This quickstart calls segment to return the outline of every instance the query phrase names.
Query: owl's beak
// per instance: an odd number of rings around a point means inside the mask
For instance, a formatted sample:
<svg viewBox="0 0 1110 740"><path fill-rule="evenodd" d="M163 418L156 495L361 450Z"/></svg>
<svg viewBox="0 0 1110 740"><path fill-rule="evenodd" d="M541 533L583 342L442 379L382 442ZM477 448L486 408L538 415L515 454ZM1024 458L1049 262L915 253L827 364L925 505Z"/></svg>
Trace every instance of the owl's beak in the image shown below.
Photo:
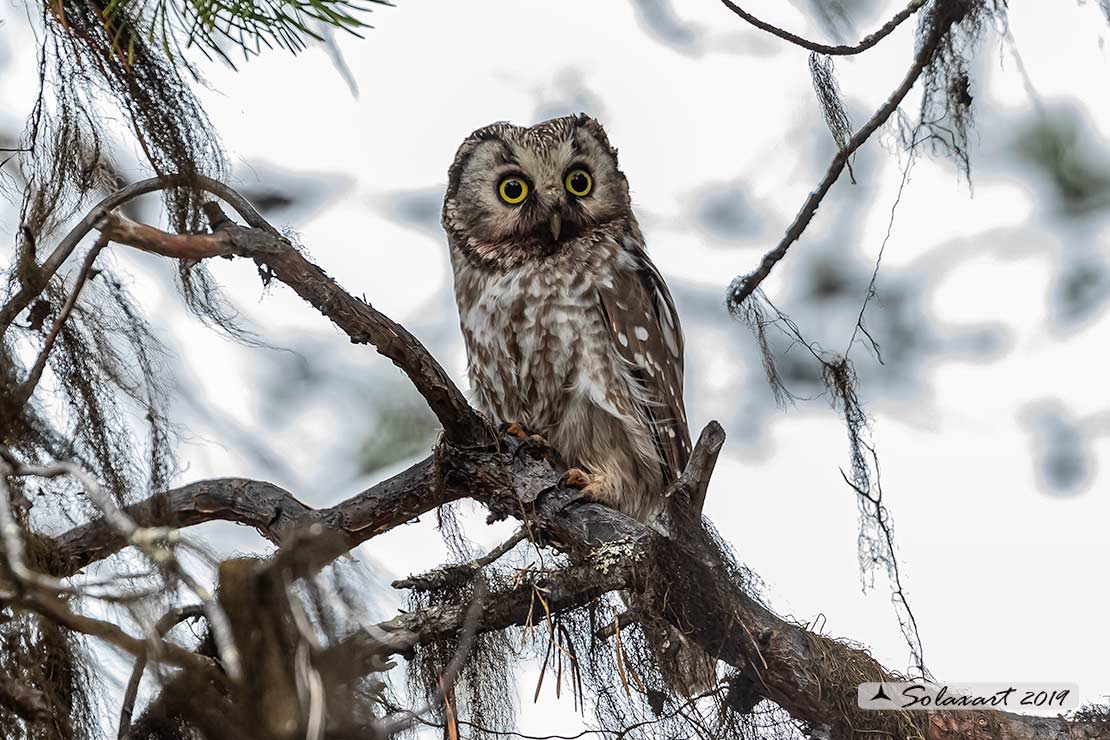
<svg viewBox="0 0 1110 740"><path fill-rule="evenodd" d="M553 212L551 215L549 224L551 233L554 240L558 242L562 224L561 215L557 212Z"/></svg>

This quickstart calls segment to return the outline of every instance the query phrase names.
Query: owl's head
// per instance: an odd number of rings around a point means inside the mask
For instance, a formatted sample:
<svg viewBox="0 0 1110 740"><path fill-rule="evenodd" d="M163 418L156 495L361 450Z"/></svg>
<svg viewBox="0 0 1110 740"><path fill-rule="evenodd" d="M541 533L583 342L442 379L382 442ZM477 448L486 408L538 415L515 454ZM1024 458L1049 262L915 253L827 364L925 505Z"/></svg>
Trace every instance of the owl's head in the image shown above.
<svg viewBox="0 0 1110 740"><path fill-rule="evenodd" d="M588 115L583 114L549 120L527 128L499 122L477 130L463 142L450 169L442 221L455 246L483 263L512 264L555 252L567 241L589 236L596 228L614 221L631 219L631 212L627 180L618 168L616 150L611 147L602 126Z"/></svg>

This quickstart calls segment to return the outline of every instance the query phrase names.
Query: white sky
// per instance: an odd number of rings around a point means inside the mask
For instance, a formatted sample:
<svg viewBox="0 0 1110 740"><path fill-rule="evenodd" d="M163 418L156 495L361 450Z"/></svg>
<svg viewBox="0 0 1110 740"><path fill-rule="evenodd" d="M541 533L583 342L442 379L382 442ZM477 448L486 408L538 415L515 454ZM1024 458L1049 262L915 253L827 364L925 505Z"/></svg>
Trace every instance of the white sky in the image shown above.
<svg viewBox="0 0 1110 740"><path fill-rule="evenodd" d="M453 315L429 316L451 289L444 238L389 219L381 205L394 192L442 187L457 144L472 130L493 120L534 121L538 112L577 104L584 89L617 146L654 258L667 279L724 290L732 276L750 269L786 226L817 177L809 148L826 132L813 96L804 52L755 33L710 0L682 3L682 18L699 33L706 49L685 55L646 34L629 3L565 0L559 3L438 0L376 11L368 38L339 40L361 92L355 99L320 48L296 56L272 52L233 71L212 65L203 68L212 88L202 96L244 183L251 183L250 164L350 183L306 221L291 224L323 268L397 320L451 327L442 361L463 384L463 358ZM949 681L1056 681L1076 683L1087 701L1110 695L1105 587L1110 503L1104 474L1110 462L1110 434L1092 439L1095 473L1079 495L1052 496L1039 489L1031 456L1029 404L1052 398L1077 417L1110 409L1105 361L1110 319L1101 313L1070 333L1050 328L1050 268L1074 235L1048 216L1043 192L1003 167L973 168L995 156L1031 104L1012 58L992 37L981 53L973 90L982 111L972 144L974 197L949 163L921 159L898 212L883 268L919 270L928 287L927 318L939 324L1001 323L1009 331L1004 351L987 359L942 358L926 366L926 393L902 400L888 396L869 404L909 597L933 674ZM759 442L728 442L708 497L707 512L746 563L766 581L772 606L803 621L824 614L826 634L862 641L887 667L905 668L909 659L883 584L862 593L856 555L857 508L838 471L848 463L845 433L838 415L819 403L771 415ZM1094 3L1013 2L1011 27L1034 85L1045 100L1069 99L1083 108L1101 139L1110 136L1110 71L1101 38L1108 30ZM229 345L180 312L146 261L118 258L135 269L134 291L160 321L207 401L248 429L265 432L264 396L245 382L249 368L273 355ZM317 506L336 502L368 483L337 462L350 443L334 434L347 409L324 404L267 438L301 480L318 484L297 494ZM247 313L278 337L307 333L344 342L316 313L282 288L262 296L250 265L220 263L213 270ZM908 25L863 57L836 63L856 123L888 94L907 67L912 43ZM689 208L707 184L738 181L763 222L759 234L722 244L694 226ZM391 534L367 546L384 580L434 566L445 553L427 521ZM187 478L249 474L289 483L249 458L217 429L206 429L186 447ZM877 198L844 253L876 254L900 177L897 158L868 143L886 161L870 191ZM698 348L690 376L711 375L690 414L695 427L722 413L716 405L736 402L721 379L761 372L714 363L711 346ZM530 702L535 669L522 666L520 731L581 729L566 697L558 703L546 687L537 707ZM34 59L14 54L0 82L3 121L20 120L30 99ZM773 298L784 293L808 244L829 230L828 206L764 287ZM751 11L819 39L825 33L792 5L752 0ZM217 547L242 548L251 538L229 526L203 528ZM7 8L0 49L26 32L19 11ZM352 355L372 373L390 374L388 361L357 347ZM1092 237L1096 255L1110 252L1105 218ZM478 543L493 545L505 531L471 530ZM943 249L963 255L954 265L929 261ZM741 342L752 341L739 324L731 326ZM877 24L860 18L861 32Z"/></svg>

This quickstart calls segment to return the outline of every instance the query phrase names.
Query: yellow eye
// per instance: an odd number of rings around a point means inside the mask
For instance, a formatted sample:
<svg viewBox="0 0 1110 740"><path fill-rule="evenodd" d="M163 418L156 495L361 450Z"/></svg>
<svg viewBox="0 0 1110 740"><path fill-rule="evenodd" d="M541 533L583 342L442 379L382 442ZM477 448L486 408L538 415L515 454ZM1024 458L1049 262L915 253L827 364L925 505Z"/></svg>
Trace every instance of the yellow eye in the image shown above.
<svg viewBox="0 0 1110 740"><path fill-rule="evenodd" d="M564 181L566 190L576 197L583 197L589 194L592 188L592 178L588 172L583 169L573 169L567 173Z"/></svg>
<svg viewBox="0 0 1110 740"><path fill-rule="evenodd" d="M500 183L498 191L503 201L509 204L515 205L524 201L528 195L529 189L525 180L516 176L511 176L503 179Z"/></svg>

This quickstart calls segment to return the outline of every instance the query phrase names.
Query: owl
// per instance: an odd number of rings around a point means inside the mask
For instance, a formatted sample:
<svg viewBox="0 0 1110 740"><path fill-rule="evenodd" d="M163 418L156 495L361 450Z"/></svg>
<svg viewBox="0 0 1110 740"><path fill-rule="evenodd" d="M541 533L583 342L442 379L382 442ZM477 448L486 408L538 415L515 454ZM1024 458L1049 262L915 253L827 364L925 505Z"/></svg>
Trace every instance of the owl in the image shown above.
<svg viewBox="0 0 1110 740"><path fill-rule="evenodd" d="M553 119L526 128L499 122L475 131L462 144L451 167L442 220L449 239L455 289L475 406L496 421L518 425L543 437L572 468L568 473L587 496L646 522L661 508L663 491L685 468L691 447L683 401L683 333L667 286L645 251L643 236L632 211L628 184L601 124L585 114ZM670 625L655 620L644 632L669 687L691 697L715 682L715 661ZM626 599L638 610L638 596Z"/></svg>
<svg viewBox="0 0 1110 740"><path fill-rule="evenodd" d="M603 127L585 114L552 119L527 128L499 122L477 130L463 142L450 169L442 220L449 239L455 289L475 406L498 422L514 423L543 437L561 456L588 497L645 521L659 509L663 489L684 469L691 449L683 401L683 335L668 288L645 250L644 240L631 207L629 188Z"/></svg>

